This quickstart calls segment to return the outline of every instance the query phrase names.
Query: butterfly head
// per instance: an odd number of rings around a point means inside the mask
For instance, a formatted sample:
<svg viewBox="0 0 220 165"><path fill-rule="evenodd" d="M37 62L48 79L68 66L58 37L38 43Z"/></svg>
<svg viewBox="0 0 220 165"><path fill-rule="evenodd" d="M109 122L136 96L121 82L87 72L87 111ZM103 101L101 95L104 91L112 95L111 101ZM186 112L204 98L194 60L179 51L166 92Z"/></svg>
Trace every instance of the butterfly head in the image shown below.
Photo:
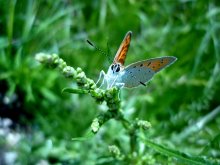
<svg viewBox="0 0 220 165"><path fill-rule="evenodd" d="M119 63L114 63L111 65L110 66L108 70L108 74L112 74L117 75L121 70L122 72L123 68L121 64Z"/></svg>

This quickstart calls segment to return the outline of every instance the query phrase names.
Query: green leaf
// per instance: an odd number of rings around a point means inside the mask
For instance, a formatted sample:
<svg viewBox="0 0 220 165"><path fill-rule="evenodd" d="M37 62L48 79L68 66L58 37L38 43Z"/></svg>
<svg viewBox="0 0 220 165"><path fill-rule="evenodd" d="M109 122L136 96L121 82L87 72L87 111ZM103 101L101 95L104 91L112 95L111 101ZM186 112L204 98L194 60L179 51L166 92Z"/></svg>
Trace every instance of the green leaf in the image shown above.
<svg viewBox="0 0 220 165"><path fill-rule="evenodd" d="M191 156L187 154L180 152L176 150L171 150L173 149L166 148L163 146L155 143L149 140L145 139L143 139L144 143L150 148L151 148L160 153L163 155L165 155L169 157L173 157L187 164L193 164L197 165L208 164L217 164L217 162L212 161L207 158L200 157L196 156Z"/></svg>
<svg viewBox="0 0 220 165"><path fill-rule="evenodd" d="M90 92L88 90L78 89L71 88L67 87L66 89L65 87L62 91L63 94L64 92L68 93L81 94L85 94Z"/></svg>
<svg viewBox="0 0 220 165"><path fill-rule="evenodd" d="M73 141L84 141L89 139L95 136L95 135L90 129L86 134L85 136L81 137L72 138Z"/></svg>

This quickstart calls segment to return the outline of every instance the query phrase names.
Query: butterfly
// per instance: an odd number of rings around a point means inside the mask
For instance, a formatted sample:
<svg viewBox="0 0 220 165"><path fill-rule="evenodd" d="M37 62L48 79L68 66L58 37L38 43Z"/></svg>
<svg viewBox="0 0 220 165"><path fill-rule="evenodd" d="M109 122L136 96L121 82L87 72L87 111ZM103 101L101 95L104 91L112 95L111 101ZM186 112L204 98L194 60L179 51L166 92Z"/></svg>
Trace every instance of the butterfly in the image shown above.
<svg viewBox="0 0 220 165"><path fill-rule="evenodd" d="M107 85L107 89L114 87L122 87L131 88L136 87L140 85L142 85L146 86L146 83L150 81L155 74L164 68L174 63L177 59L176 57L171 56L167 56L155 58L153 58L133 63L125 67L124 65L127 53L130 45L132 32L128 31L125 36L114 58L113 62L110 66L107 72L107 74L103 71L100 72L99 80L96 82L98 83L101 78L101 76L105 76L104 77L101 87L106 81Z"/></svg>

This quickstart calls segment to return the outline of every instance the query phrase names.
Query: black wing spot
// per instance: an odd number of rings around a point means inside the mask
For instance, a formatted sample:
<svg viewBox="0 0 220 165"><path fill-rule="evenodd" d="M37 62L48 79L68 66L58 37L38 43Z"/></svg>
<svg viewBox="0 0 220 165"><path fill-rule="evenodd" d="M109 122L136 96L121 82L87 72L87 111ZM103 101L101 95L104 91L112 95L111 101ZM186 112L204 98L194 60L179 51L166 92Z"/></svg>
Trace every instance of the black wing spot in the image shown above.
<svg viewBox="0 0 220 165"><path fill-rule="evenodd" d="M132 67L135 68L136 68L136 66Z"/></svg>
<svg viewBox="0 0 220 165"><path fill-rule="evenodd" d="M161 59L161 63L163 63L163 59Z"/></svg>
<svg viewBox="0 0 220 165"><path fill-rule="evenodd" d="M148 66L152 63L150 62L146 65Z"/></svg>
<svg viewBox="0 0 220 165"><path fill-rule="evenodd" d="M146 84L142 83L144 82L139 81L141 85L146 86Z"/></svg>
<svg viewBox="0 0 220 165"><path fill-rule="evenodd" d="M140 69L137 70L140 72Z"/></svg>
<svg viewBox="0 0 220 165"><path fill-rule="evenodd" d="M150 73L152 71L149 70L148 72Z"/></svg>
<svg viewBox="0 0 220 165"><path fill-rule="evenodd" d="M129 73L132 74L131 70Z"/></svg>
<svg viewBox="0 0 220 165"><path fill-rule="evenodd" d="M140 64L140 67L144 66L142 65L144 64Z"/></svg>

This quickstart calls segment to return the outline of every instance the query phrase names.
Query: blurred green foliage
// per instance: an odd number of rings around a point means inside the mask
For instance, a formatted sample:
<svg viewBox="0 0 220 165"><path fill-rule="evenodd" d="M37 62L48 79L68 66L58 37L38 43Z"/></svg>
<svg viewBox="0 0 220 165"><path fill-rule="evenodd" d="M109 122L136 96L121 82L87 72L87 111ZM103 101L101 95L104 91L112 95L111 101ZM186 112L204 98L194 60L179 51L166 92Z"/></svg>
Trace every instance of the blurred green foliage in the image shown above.
<svg viewBox="0 0 220 165"><path fill-rule="evenodd" d="M69 0L57 1L13 0L5 1L1 0L0 6L0 118L10 118L13 122L14 129L0 136L1 153L12 151L17 155L15 162L19 164L34 164L38 163L61 164L171 164L205 164L211 160L220 163L220 96L220 2L216 0L203 1L197 0L142 0L116 1L112 0L74 1ZM132 151L129 144L132 137L119 121L111 120L104 124L96 135L83 141L71 141L72 138L84 136L93 120L99 113L106 110L106 104L98 105L89 95L73 95L61 93L62 88L70 86L76 88L76 83L71 80L66 79L55 70L43 67L33 58L37 52L56 53L65 60L67 64L75 68L81 67L88 77L96 81L101 70L107 70L110 63L107 58L86 44L86 39L90 39L106 52L110 51L112 59L121 41L128 30L133 31L132 41L129 50L126 64L150 58L170 55L178 58L177 62L154 77L147 87L141 87L129 90L124 88L121 92L121 107L125 117L134 122L136 118L149 121L153 127L148 130L138 131L137 147ZM20 135L19 141L14 144L7 137L15 132ZM124 154L127 159L122 159ZM0 155L1 160L4 155Z"/></svg>

